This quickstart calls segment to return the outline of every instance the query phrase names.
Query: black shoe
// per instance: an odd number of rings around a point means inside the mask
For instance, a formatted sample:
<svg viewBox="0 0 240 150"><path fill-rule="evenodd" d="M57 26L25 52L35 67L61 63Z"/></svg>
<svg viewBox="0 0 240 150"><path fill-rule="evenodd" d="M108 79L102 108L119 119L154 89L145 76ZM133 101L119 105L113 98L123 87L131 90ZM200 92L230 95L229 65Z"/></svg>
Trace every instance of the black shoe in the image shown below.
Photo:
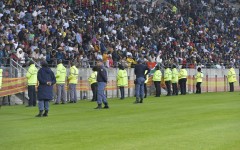
<svg viewBox="0 0 240 150"><path fill-rule="evenodd" d="M141 97L140 102L141 103L143 103L143 99Z"/></svg>
<svg viewBox="0 0 240 150"><path fill-rule="evenodd" d="M109 107L110 106L106 105L102 108L105 109L109 109Z"/></svg>
<svg viewBox="0 0 240 150"><path fill-rule="evenodd" d="M65 104L65 102L60 103L63 104Z"/></svg>
<svg viewBox="0 0 240 150"><path fill-rule="evenodd" d="M55 102L57 103L54 103L54 105L58 105L60 103Z"/></svg>
<svg viewBox="0 0 240 150"><path fill-rule="evenodd" d="M102 109L102 105L101 104L97 104L99 105L95 108L93 109Z"/></svg>
<svg viewBox="0 0 240 150"><path fill-rule="evenodd" d="M134 104L138 104L140 102L136 100L134 103Z"/></svg>
<svg viewBox="0 0 240 150"><path fill-rule="evenodd" d="M48 115L48 110L45 110L44 115L43 113L43 117L47 117Z"/></svg>
<svg viewBox="0 0 240 150"><path fill-rule="evenodd" d="M34 117L42 117L43 115L43 111L42 110L38 112L40 113Z"/></svg>
<svg viewBox="0 0 240 150"><path fill-rule="evenodd" d="M146 94L144 97L145 98L147 98Z"/></svg>
<svg viewBox="0 0 240 150"><path fill-rule="evenodd" d="M68 102L71 103L75 103L72 101Z"/></svg>

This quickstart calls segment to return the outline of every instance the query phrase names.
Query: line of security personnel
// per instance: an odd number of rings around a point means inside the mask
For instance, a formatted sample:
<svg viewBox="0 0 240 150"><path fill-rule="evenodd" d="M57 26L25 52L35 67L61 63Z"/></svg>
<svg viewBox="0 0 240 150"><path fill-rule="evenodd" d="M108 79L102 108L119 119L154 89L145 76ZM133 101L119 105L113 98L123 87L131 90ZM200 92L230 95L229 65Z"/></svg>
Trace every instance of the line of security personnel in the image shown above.
<svg viewBox="0 0 240 150"><path fill-rule="evenodd" d="M165 83L166 86L167 96L176 95L178 95L178 83L181 90L181 95L185 95L186 93L186 86L187 78L188 74L185 68L185 66L182 66L179 73L175 65L172 66L172 70L170 69L170 65L165 65L165 67L163 79ZM161 93L161 82L162 74L159 66L156 66L155 71L153 75L153 79L156 90L156 97L160 97ZM171 90L171 85L172 87L172 93Z"/></svg>

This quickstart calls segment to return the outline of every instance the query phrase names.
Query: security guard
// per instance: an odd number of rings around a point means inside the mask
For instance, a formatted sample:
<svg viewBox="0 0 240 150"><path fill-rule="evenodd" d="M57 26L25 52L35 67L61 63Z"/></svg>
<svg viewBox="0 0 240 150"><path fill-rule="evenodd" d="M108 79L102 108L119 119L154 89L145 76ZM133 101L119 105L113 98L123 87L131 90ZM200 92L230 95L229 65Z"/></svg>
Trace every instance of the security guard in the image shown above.
<svg viewBox="0 0 240 150"><path fill-rule="evenodd" d="M79 71L76 67L74 62L71 62L70 73L70 75L68 77L69 86L70 94L70 103L76 103L77 101L76 84L77 86L78 81L78 77Z"/></svg>
<svg viewBox="0 0 240 150"><path fill-rule="evenodd" d="M187 78L188 74L186 68L185 70L186 66L184 64L180 70L179 75L179 81L180 87L181 95L186 95L186 86Z"/></svg>
<svg viewBox="0 0 240 150"><path fill-rule="evenodd" d="M124 87L127 86L128 86L128 77L127 72L124 67L120 64L119 67L119 69L117 77L117 84L120 90L121 96L121 98L119 99L124 99L125 95Z"/></svg>
<svg viewBox="0 0 240 150"><path fill-rule="evenodd" d="M35 87L37 84L37 76L38 70L35 66L34 62L32 61L29 62L29 67L26 75L28 82L28 92L29 102L27 107L36 106L36 92Z"/></svg>
<svg viewBox="0 0 240 150"><path fill-rule="evenodd" d="M147 98L147 84L149 79L148 70L145 70L144 76L145 80L144 85L144 96L145 94L144 98Z"/></svg>
<svg viewBox="0 0 240 150"><path fill-rule="evenodd" d="M147 66L143 64L143 60L138 60L138 64L135 67L134 72L136 76L136 101L134 102L135 104L142 103L143 103L144 86L145 79L144 76L146 76L150 71L150 70ZM147 70L147 73L144 72Z"/></svg>
<svg viewBox="0 0 240 150"><path fill-rule="evenodd" d="M236 73L233 67L233 65L231 65L229 71L228 70L228 75L227 76L230 88L230 92L234 92L234 82L238 81L237 80L236 77Z"/></svg>
<svg viewBox="0 0 240 150"><path fill-rule="evenodd" d="M164 77L165 85L166 83L167 92L167 96L171 96L171 84L172 76L172 72L169 67L168 65L165 65Z"/></svg>
<svg viewBox="0 0 240 150"><path fill-rule="evenodd" d="M63 66L62 61L60 58L58 61L57 69L55 77L56 77L57 95L57 98L55 104L59 104L61 99L63 105L64 104L66 103L66 93L65 88L66 74L67 76L66 72L66 68Z"/></svg>
<svg viewBox="0 0 240 150"><path fill-rule="evenodd" d="M93 96L91 101L97 101L97 71L98 71L96 66L94 66L92 70L93 71L89 78L88 79L89 82L91 86L91 91L92 89Z"/></svg>
<svg viewBox="0 0 240 150"><path fill-rule="evenodd" d="M173 65L172 74L172 78L171 83L172 81L172 87L173 91L172 95L178 95L178 85L177 87L178 79L178 73L179 75L177 68L176 70L176 65Z"/></svg>
<svg viewBox="0 0 240 150"><path fill-rule="evenodd" d="M104 102L104 107L103 107L104 109L108 109L109 108L105 93L104 94L105 88L106 86L108 81L107 72L103 64L103 60L102 59L98 59L100 60L97 60L98 71L97 76L98 87L97 94L97 102L98 106L94 109L102 109L102 102L103 104Z"/></svg>
<svg viewBox="0 0 240 150"><path fill-rule="evenodd" d="M203 78L203 73L201 72L201 68L200 67L196 70L198 71L196 75L196 94L201 94L201 85Z"/></svg>
<svg viewBox="0 0 240 150"><path fill-rule="evenodd" d="M156 96L154 97L160 97L161 93L161 86L160 88L161 82L162 74L160 70L160 67L158 65L154 68L156 69L153 75L153 80L156 90Z"/></svg>

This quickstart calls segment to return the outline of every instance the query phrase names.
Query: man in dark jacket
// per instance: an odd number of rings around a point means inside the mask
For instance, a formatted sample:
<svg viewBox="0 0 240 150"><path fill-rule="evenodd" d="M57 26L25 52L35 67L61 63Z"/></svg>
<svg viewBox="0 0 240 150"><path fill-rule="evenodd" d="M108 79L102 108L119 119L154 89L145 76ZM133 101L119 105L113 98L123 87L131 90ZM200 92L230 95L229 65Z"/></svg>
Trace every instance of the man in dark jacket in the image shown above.
<svg viewBox="0 0 240 150"><path fill-rule="evenodd" d="M145 80L144 76L148 74L150 71L150 70L147 66L143 64L143 60L138 60L138 64L135 67L134 72L136 76L136 99L135 103L141 103L143 102L144 90L144 84ZM145 72L146 70L146 74ZM140 98L140 102L139 100Z"/></svg>
<svg viewBox="0 0 240 150"><path fill-rule="evenodd" d="M104 92L108 81L107 76L107 72L103 64L103 60L101 59L100 58L97 62L98 69L97 76L97 81L98 85L97 92L97 102L98 106L94 109L101 109L102 107L102 103L104 103L104 107L102 108L107 109L109 108L106 96Z"/></svg>
<svg viewBox="0 0 240 150"><path fill-rule="evenodd" d="M44 116L44 117L48 116L49 106L49 101L53 99L53 86L56 82L56 80L55 76L53 72L48 66L47 62L45 61L44 61L41 63L42 67L38 72L38 73L37 77L39 82L38 91L38 100L39 114L35 116L37 117L41 117ZM45 110L44 114L43 115L43 110Z"/></svg>

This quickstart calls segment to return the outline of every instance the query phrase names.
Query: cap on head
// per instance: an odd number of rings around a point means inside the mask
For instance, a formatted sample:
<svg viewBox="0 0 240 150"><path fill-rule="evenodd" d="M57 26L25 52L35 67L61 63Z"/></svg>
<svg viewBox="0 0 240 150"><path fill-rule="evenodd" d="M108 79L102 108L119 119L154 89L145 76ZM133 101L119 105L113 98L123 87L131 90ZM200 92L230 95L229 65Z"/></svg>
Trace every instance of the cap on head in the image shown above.
<svg viewBox="0 0 240 150"><path fill-rule="evenodd" d="M201 72L201 68L200 67L196 70L199 72Z"/></svg>
<svg viewBox="0 0 240 150"><path fill-rule="evenodd" d="M58 64L62 63L62 59L58 59L57 62Z"/></svg>

